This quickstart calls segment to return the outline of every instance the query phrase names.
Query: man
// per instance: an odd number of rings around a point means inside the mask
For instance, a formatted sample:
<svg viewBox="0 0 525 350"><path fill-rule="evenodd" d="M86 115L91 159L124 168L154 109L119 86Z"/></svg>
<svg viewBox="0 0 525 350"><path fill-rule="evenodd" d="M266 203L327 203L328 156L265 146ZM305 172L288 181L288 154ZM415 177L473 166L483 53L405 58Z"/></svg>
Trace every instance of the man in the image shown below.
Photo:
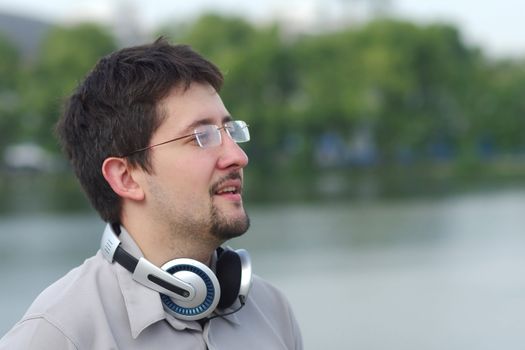
<svg viewBox="0 0 525 350"><path fill-rule="evenodd" d="M152 44L124 49L101 59L70 98L56 130L78 178L94 207L108 224L102 238L101 251L48 288L38 297L21 320L0 341L1 349L302 349L302 343L299 328L287 301L275 288L252 274L247 252L219 248L226 240L243 234L250 225L242 200L243 169L249 160L237 143L249 140L248 124L232 119L218 94L224 80L218 68L184 45L171 45L161 38Z"/></svg>

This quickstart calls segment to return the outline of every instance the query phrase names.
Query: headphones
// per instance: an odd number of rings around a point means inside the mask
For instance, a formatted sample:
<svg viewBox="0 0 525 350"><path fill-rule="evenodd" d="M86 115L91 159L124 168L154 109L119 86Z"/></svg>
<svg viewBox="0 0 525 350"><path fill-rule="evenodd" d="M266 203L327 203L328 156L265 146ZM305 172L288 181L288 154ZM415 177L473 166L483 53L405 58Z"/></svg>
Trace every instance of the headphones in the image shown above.
<svg viewBox="0 0 525 350"><path fill-rule="evenodd" d="M116 262L132 273L132 278L139 283L160 293L164 309L174 317L184 320L200 320L206 318L218 308L226 308L232 306L238 298L241 306L229 314L236 312L244 306L252 281L251 259L247 251L243 249L236 250L218 247L217 252L216 271L215 273L206 265L196 260L185 258L180 258L169 261L159 268L144 258L137 259L122 248L118 235L121 231L120 224L108 224L105 229L101 241L101 250L103 257L111 263ZM219 314L213 317L228 315L226 314Z"/></svg>

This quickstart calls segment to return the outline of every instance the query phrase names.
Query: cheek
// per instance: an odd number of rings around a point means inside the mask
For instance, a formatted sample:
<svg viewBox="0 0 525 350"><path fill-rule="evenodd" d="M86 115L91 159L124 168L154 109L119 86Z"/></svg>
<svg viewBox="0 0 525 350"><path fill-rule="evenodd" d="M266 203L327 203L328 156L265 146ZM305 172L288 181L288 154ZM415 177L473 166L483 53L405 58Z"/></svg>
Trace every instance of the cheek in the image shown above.
<svg viewBox="0 0 525 350"><path fill-rule="evenodd" d="M171 188L171 192L177 192L181 194L193 193L195 195L205 190L207 194L212 183L216 160L212 152L205 152L198 149L196 150L184 148L178 148L173 153L167 152L159 152L155 155L154 162L154 166L155 176L163 183Z"/></svg>
<svg viewBox="0 0 525 350"><path fill-rule="evenodd" d="M170 183L173 188L180 192L191 195L197 196L204 192L208 193L212 183L213 173L214 168L211 162L206 162L205 159L193 157L189 157L176 163L173 163L171 167L165 170L163 175L165 182Z"/></svg>

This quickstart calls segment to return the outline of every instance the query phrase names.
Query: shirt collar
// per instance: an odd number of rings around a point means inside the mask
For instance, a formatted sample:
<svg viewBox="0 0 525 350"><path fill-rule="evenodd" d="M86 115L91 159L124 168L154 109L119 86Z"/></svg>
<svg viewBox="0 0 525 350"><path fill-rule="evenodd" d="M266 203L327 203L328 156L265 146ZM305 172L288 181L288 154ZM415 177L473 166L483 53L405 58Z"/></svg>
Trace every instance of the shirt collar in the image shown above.
<svg viewBox="0 0 525 350"><path fill-rule="evenodd" d="M120 265L116 264L117 277L124 300L127 312L133 338L137 338L140 333L149 326L161 320L165 319L165 315L159 295L159 293L138 283L132 279L132 274ZM122 226L119 238L122 247L129 253L137 259L144 256L139 248L127 231Z"/></svg>
<svg viewBox="0 0 525 350"><path fill-rule="evenodd" d="M167 319L168 323L176 330L183 330L187 328L200 329L200 325L176 319L167 314L164 309L158 292L151 289L133 280L132 275L128 270L117 264L116 268L117 272L117 276L126 307L132 335L135 340L143 330L155 323L162 320ZM143 257L143 253L128 232L121 225L121 231L119 238L122 247L133 256L138 259Z"/></svg>

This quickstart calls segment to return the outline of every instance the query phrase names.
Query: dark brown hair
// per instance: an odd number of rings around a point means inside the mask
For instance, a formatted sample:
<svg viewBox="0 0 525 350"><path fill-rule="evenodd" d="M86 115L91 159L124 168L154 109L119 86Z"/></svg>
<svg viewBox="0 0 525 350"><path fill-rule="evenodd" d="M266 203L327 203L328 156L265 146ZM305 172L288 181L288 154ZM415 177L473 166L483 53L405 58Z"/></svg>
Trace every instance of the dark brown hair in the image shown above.
<svg viewBox="0 0 525 350"><path fill-rule="evenodd" d="M164 115L159 107L159 102L169 93L172 88L182 86L185 90L194 82L207 83L219 91L223 82L223 76L217 67L194 51L188 45L171 45L163 37L150 44L126 48L102 58L66 102L64 112L57 124L56 131L63 148L71 163L76 175L92 204L106 222L120 222L121 202L120 198L111 188L102 175L101 167L106 157L123 155L148 145L153 134L162 123ZM139 166L150 172L149 151L132 154L127 158L132 166Z"/></svg>

